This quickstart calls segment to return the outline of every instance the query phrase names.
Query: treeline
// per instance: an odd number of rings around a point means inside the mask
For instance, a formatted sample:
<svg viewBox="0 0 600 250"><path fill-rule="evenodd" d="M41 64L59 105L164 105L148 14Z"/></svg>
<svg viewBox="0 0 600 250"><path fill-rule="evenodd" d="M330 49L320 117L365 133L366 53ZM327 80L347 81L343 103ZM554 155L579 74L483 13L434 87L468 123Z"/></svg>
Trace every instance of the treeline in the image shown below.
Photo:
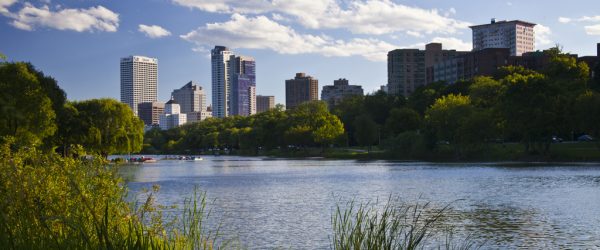
<svg viewBox="0 0 600 250"><path fill-rule="evenodd" d="M64 155L78 155L86 153L97 154L105 156L116 153L138 152L142 148L143 136L143 122L135 117L128 106L112 99L96 99L81 101L67 101L66 94L58 85L56 80L35 69L32 64L20 62L8 62L2 61L0 65L0 144L9 143L13 149L28 147L34 147L42 149L47 152L52 151L59 152Z"/></svg>
<svg viewBox="0 0 600 250"><path fill-rule="evenodd" d="M215 149L241 149L256 153L259 149L268 149L296 147L327 147L331 145L345 145L344 138L344 128L339 118L329 112L325 103L317 101L305 103L292 110L284 111L281 106L269 111L246 117L237 116L222 118L209 118L200 122L187 124L170 130L163 131L156 129L146 132L143 151L149 153L197 153L203 151Z"/></svg>
<svg viewBox="0 0 600 250"><path fill-rule="evenodd" d="M589 79L590 71L588 65L562 53L557 48L545 53L551 53L552 58L547 67L539 72L512 66L501 68L494 77L477 77L471 80L458 82L450 85L440 82L418 88L408 99L398 98L379 92L369 96L346 99L339 105L334 108L334 114L340 117L349 136L351 145L371 145L380 143L383 148L396 155L415 158L426 158L440 148L451 148L456 158L467 158L487 150L490 144L498 142L513 142L522 143L526 154L548 154L553 138L575 139L580 134L589 134L595 137L600 136L600 79L598 73L594 79ZM597 65L595 71L600 72Z"/></svg>
<svg viewBox="0 0 600 250"><path fill-rule="evenodd" d="M437 82L419 88L407 98L387 94L381 91L362 97L347 98L334 107L327 108L323 102L305 103L296 109L285 111L278 109L248 117L214 118L166 131L152 130L145 134L144 151L156 153L173 153L196 152L214 148L244 149L256 151L260 149L339 146L363 146L370 147L376 145L395 156L410 158L426 158L441 148L450 149L456 158L465 158L486 150L490 144L500 142L522 143L527 154L547 154L554 137L573 139L582 134L589 134L595 137L600 136L600 73L593 79L589 79L590 71L588 65L562 53L556 48L545 53L551 53L551 60L546 68L538 72L519 67L502 67L494 77L480 77L451 84ZM599 72L597 65L594 71Z"/></svg>

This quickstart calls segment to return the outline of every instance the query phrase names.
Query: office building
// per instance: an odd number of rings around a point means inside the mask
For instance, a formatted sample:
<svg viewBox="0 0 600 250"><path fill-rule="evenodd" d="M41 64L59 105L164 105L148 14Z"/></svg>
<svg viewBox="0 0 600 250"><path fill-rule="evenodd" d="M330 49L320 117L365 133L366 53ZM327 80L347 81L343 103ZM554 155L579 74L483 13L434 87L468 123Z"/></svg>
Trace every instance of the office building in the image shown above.
<svg viewBox="0 0 600 250"><path fill-rule="evenodd" d="M164 113L160 115L160 120L159 125L162 130L166 130L180 126L187 122L187 118L186 114L181 113L179 104L173 100L169 100L165 105Z"/></svg>
<svg viewBox="0 0 600 250"><path fill-rule="evenodd" d="M212 84L212 100L213 116L221 118L227 116L229 111L228 106L229 105L230 81L229 67L230 67L229 61L233 52L226 47L222 46L216 46L211 51Z"/></svg>
<svg viewBox="0 0 600 250"><path fill-rule="evenodd" d="M137 116L138 113L138 104L145 102L153 102L157 101L157 76L157 69L158 61L156 58L152 58L141 56L131 56L120 59L120 96L121 102L125 103L130 106L130 107Z"/></svg>
<svg viewBox="0 0 600 250"><path fill-rule="evenodd" d="M155 126L159 125L160 117L161 114L164 113L165 106L165 102L144 102L138 104L138 114L139 118L143 121L145 125L150 126Z"/></svg>
<svg viewBox="0 0 600 250"><path fill-rule="evenodd" d="M208 118L212 117L212 112L207 110L204 111L192 112L186 114L187 118L187 123L190 123L202 121Z"/></svg>
<svg viewBox="0 0 600 250"><path fill-rule="evenodd" d="M362 87L358 85L349 85L349 80L341 78L342 79L334 80L334 85L329 85L323 86L321 94L321 100L327 102L330 108L338 104L342 100L347 97L356 96L363 96L364 92Z"/></svg>
<svg viewBox="0 0 600 250"><path fill-rule="evenodd" d="M230 102L229 109L229 115L233 115L248 116L256 113L256 76L255 69L256 65L254 59L250 57L232 55L229 61L230 67L229 66L230 74L230 90L231 90L229 98Z"/></svg>
<svg viewBox="0 0 600 250"><path fill-rule="evenodd" d="M447 59L434 65L433 69L434 81L442 81L448 84L453 84L460 80L468 80L477 76L494 76L500 67L509 65L509 58L510 50L507 48L489 48L487 49L481 50L459 55L453 58Z"/></svg>
<svg viewBox="0 0 600 250"><path fill-rule="evenodd" d="M286 109L292 109L302 103L310 101L318 100L318 80L312 77L313 76L308 76L304 73L296 73L295 79L290 79L285 81L286 87Z"/></svg>
<svg viewBox="0 0 600 250"><path fill-rule="evenodd" d="M187 113L204 111L206 108L206 97L203 88L196 83L190 81L181 88L173 91L171 95L173 100L180 105L181 113Z"/></svg>
<svg viewBox="0 0 600 250"><path fill-rule="evenodd" d="M497 21L493 18L489 24L471 26L473 43L473 51L477 51L489 48L509 48L511 56L520 56L524 53L534 51L535 39L534 28L536 24L518 20L508 21Z"/></svg>
<svg viewBox="0 0 600 250"><path fill-rule="evenodd" d="M275 107L275 97L273 96L265 96L257 95L256 98L257 113L265 112L271 109L274 109Z"/></svg>
<svg viewBox="0 0 600 250"><path fill-rule="evenodd" d="M388 52L388 83L387 87L390 94L409 96L417 88L433 82L433 66L438 63L466 52L462 52L454 50L443 50L441 43L431 43L426 45L425 50L413 49L399 49Z"/></svg>

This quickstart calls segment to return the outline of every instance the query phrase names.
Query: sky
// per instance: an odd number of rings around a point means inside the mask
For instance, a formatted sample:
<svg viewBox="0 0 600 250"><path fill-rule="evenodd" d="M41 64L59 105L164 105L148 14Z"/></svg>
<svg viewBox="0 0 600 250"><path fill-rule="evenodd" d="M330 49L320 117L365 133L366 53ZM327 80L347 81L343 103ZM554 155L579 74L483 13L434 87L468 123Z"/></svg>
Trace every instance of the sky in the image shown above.
<svg viewBox="0 0 600 250"><path fill-rule="evenodd" d="M536 23L536 49L545 49L559 44L564 51L581 55L596 55L596 43L600 42L600 0L578 0L564 1L552 0L486 1L412 0L104 0L0 0L0 51L12 61L29 61L46 74L55 78L70 100L80 100L106 97L120 99L119 59L131 55L140 55L158 58L158 79L159 100L169 100L171 91L192 80L198 82L204 89L209 101L211 96L210 49L216 45L223 45L232 49L236 54L254 57L257 64L257 95L275 95L277 103L285 103L285 80L293 78L296 72L304 72L317 78L320 86L333 84L334 79L345 78L352 84L362 85L366 93L375 91L387 82L386 53L397 48L423 48L428 42L442 42L445 49L472 50L470 25L488 23L492 17L501 20L521 20Z"/></svg>

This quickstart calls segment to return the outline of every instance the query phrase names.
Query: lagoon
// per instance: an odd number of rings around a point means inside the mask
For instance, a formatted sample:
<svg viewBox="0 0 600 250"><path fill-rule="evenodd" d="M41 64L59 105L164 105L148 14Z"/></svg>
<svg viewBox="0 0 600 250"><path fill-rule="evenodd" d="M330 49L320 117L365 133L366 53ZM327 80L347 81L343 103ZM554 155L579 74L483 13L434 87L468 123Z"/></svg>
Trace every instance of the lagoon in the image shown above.
<svg viewBox="0 0 600 250"><path fill-rule="evenodd" d="M485 244L483 248L600 248L600 165L592 163L580 164L446 163L371 161L310 159L290 159L226 156L204 156L204 161L161 160L156 163L121 167L120 173L126 181L131 193L135 194L156 184L161 186L156 202L167 205L180 204L194 193L195 187L207 193L213 213L210 218L210 225L221 224L221 230L227 239L234 239L250 249L330 249L331 215L336 205L347 201L372 202L387 200L390 194L408 204L430 202L433 207L449 206L448 223L454 225L458 237L469 235L474 239ZM177 215L180 209L173 209L166 212Z"/></svg>

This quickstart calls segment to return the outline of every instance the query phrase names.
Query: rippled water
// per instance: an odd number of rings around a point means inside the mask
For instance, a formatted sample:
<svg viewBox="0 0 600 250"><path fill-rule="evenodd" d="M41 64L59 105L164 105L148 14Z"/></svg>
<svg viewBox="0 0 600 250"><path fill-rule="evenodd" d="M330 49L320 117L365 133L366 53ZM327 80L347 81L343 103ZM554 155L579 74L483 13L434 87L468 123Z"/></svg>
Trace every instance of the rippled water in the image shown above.
<svg viewBox="0 0 600 250"><path fill-rule="evenodd" d="M214 200L210 205L214 212L212 223L221 223L223 232L230 238L234 238L251 249L289 248L294 249L330 249L331 225L331 214L336 202L352 200L365 201L385 200L392 194L411 204L429 201L433 206L442 207L450 204L449 217L461 236L468 235L479 241L485 241L484 248L600 248L600 164L530 165L500 164L445 164L375 161L367 162L348 160L295 160L237 157L207 157L201 162L163 160L157 163L125 167L121 171L133 194L157 184L161 186L157 202L164 204L180 204L193 193L196 186Z"/></svg>

